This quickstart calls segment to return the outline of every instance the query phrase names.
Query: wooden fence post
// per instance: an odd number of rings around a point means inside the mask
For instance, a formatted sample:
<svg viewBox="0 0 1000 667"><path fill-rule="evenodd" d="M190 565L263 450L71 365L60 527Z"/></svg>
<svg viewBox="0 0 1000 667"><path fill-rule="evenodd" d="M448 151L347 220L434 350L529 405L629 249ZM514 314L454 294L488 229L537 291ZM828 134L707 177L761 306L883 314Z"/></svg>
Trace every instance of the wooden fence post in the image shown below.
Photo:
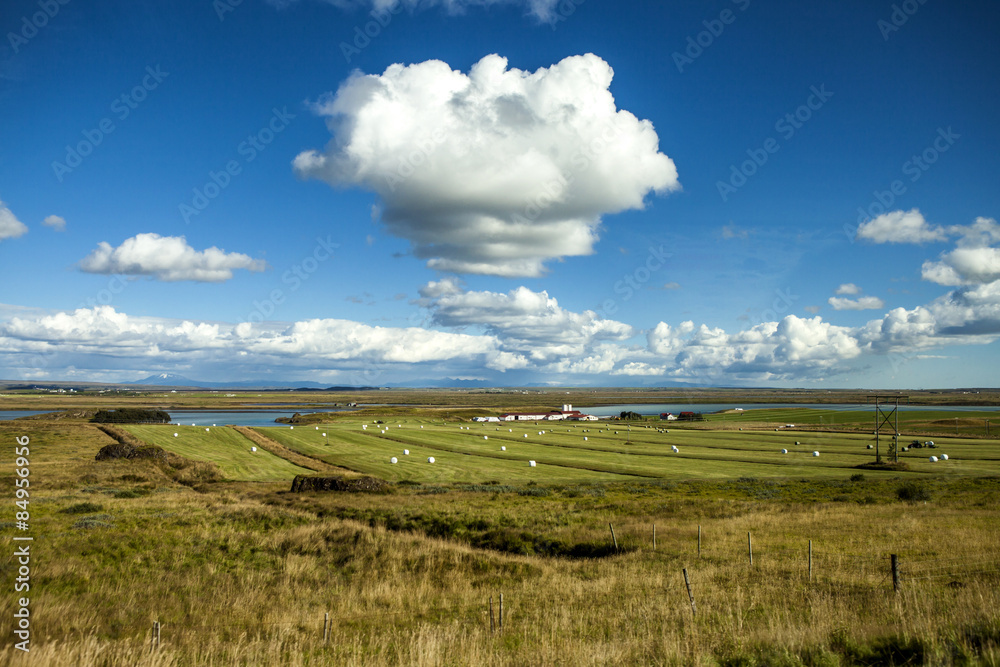
<svg viewBox="0 0 1000 667"><path fill-rule="evenodd" d="M898 563L898 556L895 554L891 554L890 558L893 588L894 592L898 592L900 588L900 581Z"/></svg>
<svg viewBox="0 0 1000 667"><path fill-rule="evenodd" d="M694 597L692 591L686 568L685 567L682 571L691 607L693 616L696 615L696 606Z"/></svg>
<svg viewBox="0 0 1000 667"><path fill-rule="evenodd" d="M753 565L752 542L751 532L748 532L748 549L749 563L751 567Z"/></svg>
<svg viewBox="0 0 1000 667"><path fill-rule="evenodd" d="M810 582L812 580L813 566L813 555L812 540L808 540L808 577Z"/></svg>
<svg viewBox="0 0 1000 667"><path fill-rule="evenodd" d="M153 621L151 635L151 650L157 649L160 645L161 629L161 625L159 621Z"/></svg>
<svg viewBox="0 0 1000 667"><path fill-rule="evenodd" d="M656 549L656 529L655 522L652 527L652 547L655 552Z"/></svg>
<svg viewBox="0 0 1000 667"><path fill-rule="evenodd" d="M489 598L489 610L490 624L490 628L491 636L495 631L495 622L493 606L493 598L491 595Z"/></svg>
<svg viewBox="0 0 1000 667"><path fill-rule="evenodd" d="M618 545L615 534L613 526L613 524L609 522L609 524L613 541L614 548L617 553L618 550Z"/></svg>
<svg viewBox="0 0 1000 667"><path fill-rule="evenodd" d="M504 611L503 596L502 592L499 596L499 628L501 632L503 630L504 618Z"/></svg>
<svg viewBox="0 0 1000 667"><path fill-rule="evenodd" d="M323 639L325 645L329 642L331 627L329 612L325 612L324 618L323 633Z"/></svg>
<svg viewBox="0 0 1000 667"><path fill-rule="evenodd" d="M698 526L698 557L701 558L702 546L702 528L700 524Z"/></svg>

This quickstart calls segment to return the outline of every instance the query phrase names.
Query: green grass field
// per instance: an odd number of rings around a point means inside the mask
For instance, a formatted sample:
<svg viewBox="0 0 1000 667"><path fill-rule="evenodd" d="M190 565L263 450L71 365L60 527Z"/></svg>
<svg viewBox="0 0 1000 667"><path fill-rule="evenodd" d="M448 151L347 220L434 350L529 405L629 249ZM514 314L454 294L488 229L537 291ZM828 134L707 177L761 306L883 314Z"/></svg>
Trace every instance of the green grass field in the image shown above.
<svg viewBox="0 0 1000 667"><path fill-rule="evenodd" d="M808 431L668 429L642 425L628 429L624 424L481 424L433 422L429 420L398 419L381 426L345 420L321 425L257 428L259 432L300 453L340 466L393 481L408 480L425 483L502 481L513 482L559 483L653 479L697 479L750 477L779 478L845 478L856 472L856 466L874 461L875 452L866 448L875 441L870 433L836 433ZM938 448L900 452L900 460L909 466L909 472L868 472L872 475L1000 475L1000 441L962 438L935 438ZM948 454L950 460L931 463L928 456ZM888 454L888 438L881 439L882 456ZM538 467L528 467L528 460L535 460ZM435 464L426 463L429 456L435 457ZM390 458L395 456L399 462L391 465Z"/></svg>
<svg viewBox="0 0 1000 667"><path fill-rule="evenodd" d="M303 468L259 448L254 453L251 449L255 444L232 429L223 427L211 427L208 432L205 427L166 425L135 426L131 425L124 428L135 436L151 444L157 445L170 452L190 459L215 463L226 478L235 481L267 481L290 480L297 474L313 474L310 470Z"/></svg>

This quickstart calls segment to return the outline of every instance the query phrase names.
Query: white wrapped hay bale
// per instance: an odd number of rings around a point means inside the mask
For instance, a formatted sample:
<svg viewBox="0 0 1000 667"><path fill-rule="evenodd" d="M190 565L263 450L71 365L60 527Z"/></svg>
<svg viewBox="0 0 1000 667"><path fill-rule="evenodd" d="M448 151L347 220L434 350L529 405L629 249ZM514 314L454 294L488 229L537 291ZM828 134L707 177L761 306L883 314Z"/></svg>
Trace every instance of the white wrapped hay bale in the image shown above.
<svg viewBox="0 0 1000 667"><path fill-rule="evenodd" d="M933 455L929 457L929 462L933 463L938 461L938 457Z"/></svg>
<svg viewBox="0 0 1000 667"><path fill-rule="evenodd" d="M505 446L501 446L501 451L506 451L506 447Z"/></svg>
<svg viewBox="0 0 1000 667"><path fill-rule="evenodd" d="M945 461L949 459L949 458L947 454L942 454L940 458Z"/></svg>
<svg viewBox="0 0 1000 667"><path fill-rule="evenodd" d="M432 464L435 463L435 459L433 456L427 458L427 462Z"/></svg>
<svg viewBox="0 0 1000 667"><path fill-rule="evenodd" d="M783 454L787 454L788 452L788 450L786 449L782 449L781 452Z"/></svg>
<svg viewBox="0 0 1000 667"><path fill-rule="evenodd" d="M529 467L536 467L536 461L533 460L529 460L528 465L529 463Z"/></svg>
<svg viewBox="0 0 1000 667"><path fill-rule="evenodd" d="M390 463L393 464L397 464L398 462L398 461L397 457L393 457L390 459Z"/></svg>
<svg viewBox="0 0 1000 667"><path fill-rule="evenodd" d="M251 452L255 452L257 451L257 447L256 446L252 446L251 448Z"/></svg>
<svg viewBox="0 0 1000 667"><path fill-rule="evenodd" d="M173 437L176 437L174 438L178 437L178 433L175 432L173 435Z"/></svg>
<svg viewBox="0 0 1000 667"><path fill-rule="evenodd" d="M488 440L488 436L484 435L483 438L484 440Z"/></svg>
<svg viewBox="0 0 1000 667"><path fill-rule="evenodd" d="M820 455L821 454L817 451L815 451L812 453L813 457L819 457Z"/></svg>
<svg viewBox="0 0 1000 667"><path fill-rule="evenodd" d="M403 454L408 456L409 455L409 451L408 449L404 449Z"/></svg>

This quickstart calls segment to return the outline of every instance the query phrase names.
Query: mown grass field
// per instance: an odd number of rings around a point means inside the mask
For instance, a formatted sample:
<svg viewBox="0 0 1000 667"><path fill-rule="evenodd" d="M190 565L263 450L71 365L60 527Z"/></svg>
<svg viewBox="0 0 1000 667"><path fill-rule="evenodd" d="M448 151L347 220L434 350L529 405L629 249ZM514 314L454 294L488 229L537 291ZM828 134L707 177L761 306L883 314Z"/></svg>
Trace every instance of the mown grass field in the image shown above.
<svg viewBox="0 0 1000 667"><path fill-rule="evenodd" d="M124 428L142 440L189 459L214 463L227 480L252 482L289 480L298 474L310 474L314 471L303 468L259 448L253 452L254 443L232 429L223 427L201 427L170 425L131 425Z"/></svg>
<svg viewBox="0 0 1000 667"><path fill-rule="evenodd" d="M875 460L872 433L839 433L781 430L702 430L643 424L574 424L555 422L532 424L446 423L414 419L397 419L378 426L370 420L342 420L332 423L255 429L295 451L341 466L393 481L442 482L480 482L492 480L545 483L634 479L679 479L752 477L773 478L844 478L855 472L854 467ZM965 475L1000 475L1000 440L939 437L935 449L915 449L898 455L910 470L906 474ZM947 454L950 460L930 463L929 456ZM881 455L887 455L889 439L881 438ZM896 475L901 473L871 471L869 475ZM528 467L528 460L536 460L537 468ZM426 463L427 456L434 456L435 464ZM395 456L399 462L391 465L390 458Z"/></svg>
<svg viewBox="0 0 1000 667"><path fill-rule="evenodd" d="M89 424L39 421L0 422L0 493L14 512L14 437L30 437L32 651L24 656L8 632L0 642L0 665L177 665L999 665L1000 654L1000 440L933 437L939 448L902 454L909 471L861 471L853 466L873 459L870 434L774 430L757 421L681 428L666 424L606 425L507 425L443 422L422 412L388 421L382 435L368 417L338 417L333 423L255 429L295 452L390 481L385 493L289 493L291 476L311 473L258 449L248 468L250 440L226 427L129 426L136 437L218 468L225 480L185 473L157 460L93 460L110 438ZM505 628L490 630L489 604L504 593ZM18 566L10 549L0 559L9 592ZM892 591L889 554L900 556L903 587ZM12 618L16 601L12 592L0 597L0 617ZM151 622L162 622L162 645L150 649ZM687 570L697 605L693 614L681 570ZM946 465L925 462L930 453L951 455ZM13 522L0 516L6 535L16 534ZM324 614L329 613L330 641L323 640ZM753 565L747 556L748 532L753 538Z"/></svg>

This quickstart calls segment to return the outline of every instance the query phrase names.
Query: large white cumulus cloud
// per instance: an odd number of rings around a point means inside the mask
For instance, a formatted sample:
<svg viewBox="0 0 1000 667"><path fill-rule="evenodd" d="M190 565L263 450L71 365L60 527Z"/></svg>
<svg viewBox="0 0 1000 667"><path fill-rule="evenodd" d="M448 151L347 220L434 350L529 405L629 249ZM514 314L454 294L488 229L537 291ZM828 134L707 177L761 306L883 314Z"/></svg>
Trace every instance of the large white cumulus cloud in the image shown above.
<svg viewBox="0 0 1000 667"><path fill-rule="evenodd" d="M354 185L376 192L384 203L383 220L390 232L411 242L415 254L440 271L507 276L539 276L546 260L592 253L602 215L642 207L649 192L662 193L679 188L676 167L660 150L653 124L617 107L609 88L614 72L602 58L589 54L566 58L555 65L532 72L509 68L505 57L486 55L464 75L440 61L391 66L381 75L356 74L314 106L327 119L333 139L324 151L309 150L296 156L293 167L301 177L321 179L333 185Z"/></svg>

